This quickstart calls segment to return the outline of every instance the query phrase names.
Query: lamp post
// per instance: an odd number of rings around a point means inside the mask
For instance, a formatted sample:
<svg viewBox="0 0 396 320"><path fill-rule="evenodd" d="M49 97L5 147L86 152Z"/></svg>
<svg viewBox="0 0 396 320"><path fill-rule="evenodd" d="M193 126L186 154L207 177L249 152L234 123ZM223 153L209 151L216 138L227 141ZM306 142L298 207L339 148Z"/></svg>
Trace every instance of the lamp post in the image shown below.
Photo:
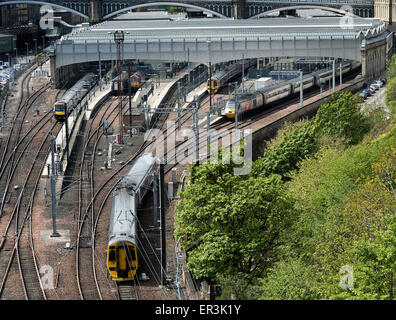
<svg viewBox="0 0 396 320"><path fill-rule="evenodd" d="M188 84L189 86L191 82L190 69L190 52L188 47L187 49L188 65Z"/></svg>
<svg viewBox="0 0 396 320"><path fill-rule="evenodd" d="M45 36L41 36L42 38L42 50L44 53L45 43Z"/></svg>
<svg viewBox="0 0 396 320"><path fill-rule="evenodd" d="M123 145L123 131L122 110L122 101L121 92L122 94L121 87L121 47L124 41L125 36L124 35L124 31L115 31L114 34L114 40L117 46L117 65L119 76L118 80L119 100L119 132L120 138L119 143Z"/></svg>
<svg viewBox="0 0 396 320"><path fill-rule="evenodd" d="M15 70L11 69L11 83L9 85L9 89L12 90L14 81L14 71ZM8 66L11 68L12 67L11 62L11 55L10 53L6 53L6 56L8 56L7 61L8 59Z"/></svg>
<svg viewBox="0 0 396 320"><path fill-rule="evenodd" d="M28 47L28 43L25 43L26 47L27 47L26 56L26 63L28 63L28 54L29 52Z"/></svg>
<svg viewBox="0 0 396 320"><path fill-rule="evenodd" d="M335 61L333 58L332 63L332 91L334 94L335 90Z"/></svg>
<svg viewBox="0 0 396 320"><path fill-rule="evenodd" d="M342 60L340 63L340 89L342 89Z"/></svg>
<svg viewBox="0 0 396 320"><path fill-rule="evenodd" d="M55 192L56 194L55 181L55 162L54 157L55 147L55 143L56 137L51 134L50 138L51 144L51 162L52 166L51 183L51 187L52 211L52 215L53 231L50 237L60 237L60 234L57 232L56 227L56 197ZM49 176L50 172L48 172Z"/></svg>
<svg viewBox="0 0 396 320"><path fill-rule="evenodd" d="M238 86L238 82L235 82L234 85L235 85L234 92L234 96L235 112L235 132L237 132L238 128L238 111L239 113L238 106L238 92L237 94Z"/></svg>
<svg viewBox="0 0 396 320"><path fill-rule="evenodd" d="M242 54L242 90L243 94L245 92L244 83L244 75L245 77L244 68L244 54Z"/></svg>
<svg viewBox="0 0 396 320"><path fill-rule="evenodd" d="M99 86L101 92L102 90L102 77L101 62L101 53L100 51L98 52L99 56L99 71L98 69L99 73Z"/></svg>
<svg viewBox="0 0 396 320"><path fill-rule="evenodd" d="M209 40L207 40L208 47L209 61L209 92L210 102L210 106L212 106L212 86L213 84L212 79L211 56L211 41Z"/></svg>
<svg viewBox="0 0 396 320"><path fill-rule="evenodd" d="M37 58L37 39L34 39L35 43L35 61L37 64L38 59Z"/></svg>
<svg viewBox="0 0 396 320"><path fill-rule="evenodd" d="M15 63L13 64L18 64L18 59L17 48L16 47L14 48L15 52Z"/></svg>

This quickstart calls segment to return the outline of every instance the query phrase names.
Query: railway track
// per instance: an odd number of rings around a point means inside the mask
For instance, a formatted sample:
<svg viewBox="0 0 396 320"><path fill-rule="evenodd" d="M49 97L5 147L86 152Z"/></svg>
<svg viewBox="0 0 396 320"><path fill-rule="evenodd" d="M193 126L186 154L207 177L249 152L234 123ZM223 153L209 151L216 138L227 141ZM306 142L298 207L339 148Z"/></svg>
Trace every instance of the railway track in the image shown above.
<svg viewBox="0 0 396 320"><path fill-rule="evenodd" d="M96 232L97 226L105 205L117 183L122 179L123 175L123 170L128 169L135 159L136 159L144 152L147 147L153 143L153 141L145 141L135 153L122 166L112 173L110 177L103 182L97 189L86 209L85 215L87 216L89 211L95 205L95 201L99 198L99 196L103 191L107 191L107 192L100 204L100 206L97 212L95 220L94 232L94 236L96 236ZM119 299L140 299L140 295L139 286L135 284L134 286L129 286L125 284L118 284L117 287L118 288L122 287L121 292L117 289ZM154 124L158 129L162 129L166 119L166 117L160 115L156 120ZM177 96L175 91L170 95L169 104L175 104ZM172 132L168 132L167 135L171 135L174 131ZM187 119L183 120L187 122ZM105 263L107 261L102 261Z"/></svg>
<svg viewBox="0 0 396 320"><path fill-rule="evenodd" d="M7 257L6 252L8 252L8 263L4 273L2 282L0 288L0 295L2 294L16 256L18 268L22 282L22 288L24 293L25 299L41 299L45 298L45 292L37 289L42 287L38 271L38 267L32 242L31 223L31 212L35 195L41 174L45 164L46 157L49 151L49 136L50 132L54 131L58 125L54 122L47 131L46 137L43 139L34 156L29 171L26 176L17 200L14 205L5 230L2 236L1 251L3 260ZM15 162L16 166L21 162L22 155L27 152L28 147L33 145L33 141L43 128L50 124L50 118L39 126L37 132L28 140ZM14 234L14 243L11 242L7 247L6 241L12 231L12 224L15 228ZM29 186L31 177L36 177L34 184ZM25 228L27 220L30 225L29 229ZM24 207L26 212L21 212ZM30 193L32 197L27 197ZM14 172L16 167L12 171Z"/></svg>
<svg viewBox="0 0 396 320"><path fill-rule="evenodd" d="M90 189L85 192L91 199L85 210L85 214L81 213L83 208L82 204L83 194L82 190L85 189L80 185L78 224L77 248L78 248L76 256L77 281L81 299L102 299L95 269L95 241L97 225L104 206L112 191L122 176L122 171L128 167L152 142L144 142L137 152L119 168L95 190L94 185L93 173L94 165L94 156L96 152L96 147L103 132L98 130L103 119L103 115L96 130L91 133L93 125L93 121L91 122L85 135L87 137L80 163L80 184L83 179L84 162L86 158L90 159L91 163L89 167L88 174ZM133 297L135 299L140 296L136 293L138 286L135 286L132 294L130 288L122 288L119 298L124 299ZM89 249L93 249L91 254L81 254L80 243L80 239L89 239ZM167 117L161 114L156 116L154 128L156 126L162 129L164 123ZM104 190L108 191L98 210L94 210L95 202ZM175 89L169 95L167 105L175 105L177 98L177 93ZM191 117L191 114L183 114L183 124ZM92 258L93 271L86 267ZM89 271L92 275L87 275L82 271ZM93 135L97 135L94 143L93 139ZM88 150L89 156L85 156ZM115 117L110 123L117 119ZM93 228L89 228L90 223ZM81 266L85 266L84 270Z"/></svg>
<svg viewBox="0 0 396 320"><path fill-rule="evenodd" d="M139 300L141 299L140 295L140 291L138 287L134 284L130 283L123 284L117 283L117 289L118 299L121 300Z"/></svg>
<svg viewBox="0 0 396 320"><path fill-rule="evenodd" d="M56 124L51 123L51 111L46 113L22 133L22 128L25 118L37 99L48 89L50 85L45 85L24 100L24 86L20 98L21 103L14 117L13 125L9 133L6 148L10 151L2 154L0 178L4 182L3 199L0 210L2 214L6 202L12 210L9 215L3 216L2 235L0 246L0 275L1 279L0 298L5 299L13 294L20 298L37 300L46 299L45 292L41 284L38 264L33 245L31 218L34 197L45 162L49 146L49 132L56 130ZM14 200L12 196L6 201L6 195L11 185L17 183L19 187L15 190L19 192ZM28 84L29 75L34 71L30 70L22 81L23 86ZM17 272L20 279L20 286L16 286ZM26 171L25 166L29 167L27 174L21 173ZM43 133L47 132L46 136L41 140ZM14 121L20 117L22 121ZM14 241L6 241L12 237ZM29 95L29 85L26 90ZM16 172L22 172L16 176ZM8 217L8 221L3 220Z"/></svg>
<svg viewBox="0 0 396 320"><path fill-rule="evenodd" d="M102 125L104 119L108 119L110 125L117 120L119 107L118 106L119 102L118 97L113 97L108 99L110 103L108 107L102 106L102 108L106 110L99 115L95 114L94 119L90 120L87 132L80 163L80 172L79 205L77 241L76 264L77 282L81 299L90 300L101 300L103 299L96 275L95 258L95 235L96 231L95 224L95 213L94 206L90 206L90 208L86 208L85 214L82 213L83 209L83 198L91 199L94 193L95 185L94 180L95 156L98 144L103 134ZM87 181L90 187L85 192L84 198L82 182L84 178L84 166L88 174ZM89 243L88 248L84 248L82 239L89 239ZM124 110L126 106L124 97L122 101ZM92 268L87 268L88 264Z"/></svg>
<svg viewBox="0 0 396 320"><path fill-rule="evenodd" d="M287 107L292 104L298 103L299 97L297 96L290 99L285 100L278 104L262 110L254 112L254 113L244 117L238 121L238 128L239 130L248 128L255 122L265 118ZM210 136L212 141L222 138L225 132L233 132L236 123L223 118L209 127L215 130L219 133ZM207 135L206 130L200 133L199 138L199 154L207 157ZM174 153L176 148L180 148L184 144L184 148L196 147L196 142L189 140L176 143L175 148L167 151L168 152L173 151ZM304 99L310 98L316 95L320 92L320 88L316 88L304 94ZM165 164L165 173L167 173L173 168L177 166L177 163L171 164ZM343 78L346 81L353 79L357 74L354 73Z"/></svg>

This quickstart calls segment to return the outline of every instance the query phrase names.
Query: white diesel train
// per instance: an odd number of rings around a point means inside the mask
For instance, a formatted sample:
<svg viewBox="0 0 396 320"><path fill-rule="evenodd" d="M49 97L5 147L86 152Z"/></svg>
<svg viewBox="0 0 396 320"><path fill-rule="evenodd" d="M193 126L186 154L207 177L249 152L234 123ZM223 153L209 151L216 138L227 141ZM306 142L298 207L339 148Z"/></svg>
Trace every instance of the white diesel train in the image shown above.
<svg viewBox="0 0 396 320"><path fill-rule="evenodd" d="M111 210L107 249L107 268L113 280L118 281L125 281L132 280L136 273L138 267L137 242L137 209L153 180L153 171L159 171L159 160L155 155L147 153L138 158L124 177L119 182L112 194Z"/></svg>

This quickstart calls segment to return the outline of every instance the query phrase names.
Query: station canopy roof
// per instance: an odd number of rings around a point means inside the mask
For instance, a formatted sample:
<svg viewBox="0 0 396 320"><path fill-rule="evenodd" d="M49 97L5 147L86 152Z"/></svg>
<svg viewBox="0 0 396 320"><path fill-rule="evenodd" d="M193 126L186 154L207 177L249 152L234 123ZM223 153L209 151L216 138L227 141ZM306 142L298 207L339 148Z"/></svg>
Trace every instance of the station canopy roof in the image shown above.
<svg viewBox="0 0 396 320"><path fill-rule="evenodd" d="M181 40L186 39L216 39L245 38L249 39L275 37L302 37L315 38L340 37L357 38L361 32L366 33L371 30L376 33L381 33L385 27L385 23L378 19L353 17L350 21L342 17L290 18L275 18L251 19L240 20L212 18L194 19L186 19L171 21L159 20L154 23L150 20L110 20L91 26L85 24L79 28L75 28L72 33L63 36L61 40L71 40L77 42L84 41L113 40L114 36L110 33L119 30L130 33L125 35L125 42L136 40L167 39Z"/></svg>

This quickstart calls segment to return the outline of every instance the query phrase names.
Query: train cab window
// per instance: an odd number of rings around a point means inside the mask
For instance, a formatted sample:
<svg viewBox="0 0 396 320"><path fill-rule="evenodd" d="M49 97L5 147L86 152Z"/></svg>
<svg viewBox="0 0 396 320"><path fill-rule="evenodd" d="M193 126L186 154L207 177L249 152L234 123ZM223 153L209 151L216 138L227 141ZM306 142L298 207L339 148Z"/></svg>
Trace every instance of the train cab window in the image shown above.
<svg viewBox="0 0 396 320"><path fill-rule="evenodd" d="M128 260L130 261L134 261L136 260L135 251L134 247L128 247Z"/></svg>
<svg viewBox="0 0 396 320"><path fill-rule="evenodd" d="M116 251L114 249L110 249L109 254L109 261L116 261Z"/></svg>

